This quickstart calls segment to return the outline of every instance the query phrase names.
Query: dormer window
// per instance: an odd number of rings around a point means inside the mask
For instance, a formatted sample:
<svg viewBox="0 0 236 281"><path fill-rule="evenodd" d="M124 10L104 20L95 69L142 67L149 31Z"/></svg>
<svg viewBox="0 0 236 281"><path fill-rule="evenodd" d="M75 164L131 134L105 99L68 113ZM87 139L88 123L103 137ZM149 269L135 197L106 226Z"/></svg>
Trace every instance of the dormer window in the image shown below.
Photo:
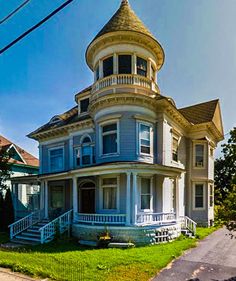
<svg viewBox="0 0 236 281"><path fill-rule="evenodd" d="M131 55L119 55L118 58L118 73L121 74L131 74L132 70L132 60Z"/></svg>
<svg viewBox="0 0 236 281"><path fill-rule="evenodd" d="M89 98L84 98L86 99L80 100L80 114L88 112L89 100Z"/></svg>
<svg viewBox="0 0 236 281"><path fill-rule="evenodd" d="M108 76L113 75L113 56L109 57L103 60L103 77L107 77Z"/></svg>
<svg viewBox="0 0 236 281"><path fill-rule="evenodd" d="M137 57L137 74L143 76L147 77L147 60L143 59L144 58Z"/></svg>

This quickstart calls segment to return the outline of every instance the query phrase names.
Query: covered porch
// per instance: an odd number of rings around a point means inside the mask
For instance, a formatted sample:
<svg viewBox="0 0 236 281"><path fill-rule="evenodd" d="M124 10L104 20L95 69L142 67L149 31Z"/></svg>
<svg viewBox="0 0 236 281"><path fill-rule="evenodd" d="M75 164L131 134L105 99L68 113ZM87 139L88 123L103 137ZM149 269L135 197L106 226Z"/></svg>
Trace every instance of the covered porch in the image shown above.
<svg viewBox="0 0 236 281"><path fill-rule="evenodd" d="M120 163L118 164L109 164L100 166L83 168L58 175L45 176L41 179L42 183L41 201L44 206L45 217L49 218L52 211L52 203L61 213L73 208L73 224L81 224L89 226L117 226L121 227L138 226L159 226L175 224L180 217L184 215L183 196L184 192L181 186L181 176L183 171L178 168L168 167L157 165L126 163ZM63 182L63 187L59 187Z"/></svg>

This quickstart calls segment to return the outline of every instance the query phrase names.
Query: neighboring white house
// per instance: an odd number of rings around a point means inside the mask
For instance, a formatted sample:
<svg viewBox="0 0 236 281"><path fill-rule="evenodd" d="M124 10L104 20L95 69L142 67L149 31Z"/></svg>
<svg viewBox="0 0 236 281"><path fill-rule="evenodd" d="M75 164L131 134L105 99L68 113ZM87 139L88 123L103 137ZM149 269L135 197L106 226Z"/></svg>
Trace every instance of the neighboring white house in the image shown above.
<svg viewBox="0 0 236 281"><path fill-rule="evenodd" d="M29 137L39 141L40 169L40 178L42 185L41 201L43 205L44 217L51 219L73 209L73 235L81 240L95 241L98 235L107 228L115 241L133 241L140 244L160 242L159 236L164 235L168 240L179 235L181 228L186 227L193 231L195 221L200 224L211 225L214 220L214 152L218 142L223 139L223 131L219 101L215 100L179 109L171 98L162 95L157 84L158 74L164 63L164 51L160 44L132 10L128 2L123 0L119 9L88 46L86 53L86 61L94 76L94 84L75 95L76 105L70 110L54 117L46 124L30 134ZM48 236L41 230L41 243L47 241L53 233L48 226Z"/></svg>
<svg viewBox="0 0 236 281"><path fill-rule="evenodd" d="M31 181L27 183L21 183L18 181L19 177L22 177L30 175L34 176L38 174L39 168L39 162L37 158L30 154L26 151L4 137L0 134L0 148L6 150L11 154L11 158L9 162L11 163L11 179L6 182L7 186L11 189L12 193L15 215L16 219L22 217L23 217L39 207L39 186L36 180L36 183ZM14 177L14 185L12 183Z"/></svg>

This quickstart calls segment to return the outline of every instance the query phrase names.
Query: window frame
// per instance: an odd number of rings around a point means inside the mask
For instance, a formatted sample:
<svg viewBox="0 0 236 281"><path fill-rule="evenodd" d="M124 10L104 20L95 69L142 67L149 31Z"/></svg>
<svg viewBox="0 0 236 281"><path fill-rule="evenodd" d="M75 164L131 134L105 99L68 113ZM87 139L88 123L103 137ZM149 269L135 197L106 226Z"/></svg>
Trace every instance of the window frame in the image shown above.
<svg viewBox="0 0 236 281"><path fill-rule="evenodd" d="M193 146L193 168L196 169L205 169L206 167L206 143L200 142L195 142ZM203 146L203 165L201 166L197 166L196 163L197 163L196 158L196 146L199 145Z"/></svg>
<svg viewBox="0 0 236 281"><path fill-rule="evenodd" d="M153 159L154 153L154 134L154 128L152 123L140 120L137 120L136 122L136 126L137 134L136 139L137 155L142 156L152 157ZM141 127L142 125L147 126L150 128L150 153L148 154L141 151Z"/></svg>
<svg viewBox="0 0 236 281"><path fill-rule="evenodd" d="M80 140L80 145L74 148L74 165L76 168L81 167L91 166L94 162L93 160L94 154L93 152L94 144L90 135L86 134L82 136ZM88 164L83 164L83 147L89 147L90 149L90 163ZM79 151L80 157L79 166L77 163L77 155L76 151ZM83 144L83 142L86 137L90 139L90 142Z"/></svg>
<svg viewBox="0 0 236 281"><path fill-rule="evenodd" d="M99 203L100 201L99 206L100 211L104 212L105 213L119 213L120 211L120 176L116 174L112 174L110 175L101 176L99 179ZM116 209L104 209L104 188L108 188L106 187L116 188ZM108 178L110 178L114 179L115 177L117 182L116 185L108 184L110 185L103 185L103 180L106 179L110 179Z"/></svg>
<svg viewBox="0 0 236 281"><path fill-rule="evenodd" d="M213 183L210 183L209 186L209 208L213 208L214 206L214 187Z"/></svg>
<svg viewBox="0 0 236 281"><path fill-rule="evenodd" d="M90 101L89 96L85 97L84 97L79 100L78 103L79 106L77 107L79 108L78 113L80 116L83 115L84 115L88 114L88 110L83 112L81 112L81 101L83 101L87 99L89 100L89 102L88 106L89 108Z"/></svg>
<svg viewBox="0 0 236 281"><path fill-rule="evenodd" d="M177 135L172 133L172 137L171 148L171 157L172 161L178 163L179 161L179 148L181 137ZM177 140L177 145L178 143L176 152L177 158L177 160L175 160L173 156L174 156L174 148L173 141L174 139Z"/></svg>
<svg viewBox="0 0 236 281"><path fill-rule="evenodd" d="M153 196L154 198L153 193L153 177L149 176L140 176L138 182L139 180L139 212L142 213L152 213L153 211ZM148 209L141 209L141 202L142 198L141 200L142 195L148 195L146 194L142 194L142 179L149 179L150 181L150 208Z"/></svg>
<svg viewBox="0 0 236 281"><path fill-rule="evenodd" d="M58 147L54 147L48 148L48 170L51 172L57 172L64 171L65 167L65 155L64 150L65 150L64 146L56 146ZM58 149L62 149L62 168L60 169L52 170L51 167L51 151L56 150L60 150Z"/></svg>
<svg viewBox="0 0 236 281"><path fill-rule="evenodd" d="M145 58L141 56L137 55L136 67L136 71L137 75L148 78L148 59ZM138 68L138 59L142 59L142 60L146 61L147 66L146 67L146 75L139 74L138 71L140 68Z"/></svg>
<svg viewBox="0 0 236 281"><path fill-rule="evenodd" d="M118 119L113 119L105 121L99 123L99 156L104 158L106 157L119 156L120 154L120 120ZM117 137L117 150L116 152L108 153L104 154L103 151L103 135L104 135L103 131L103 127L108 125L115 124L116 122L117 127L116 131ZM107 133L106 135L108 135Z"/></svg>
<svg viewBox="0 0 236 281"><path fill-rule="evenodd" d="M206 206L206 202L205 204L206 198L206 183L204 182L194 182L193 187L193 210L199 211L200 210L205 210ZM202 185L203 187L203 206L201 207L196 207L196 186L198 185Z"/></svg>
<svg viewBox="0 0 236 281"><path fill-rule="evenodd" d="M133 63L133 54L125 53L118 53L117 56L117 74L120 75L124 74L125 75L132 75ZM130 58L130 72L126 73L120 73L120 66L119 57L121 56L129 56Z"/></svg>
<svg viewBox="0 0 236 281"><path fill-rule="evenodd" d="M110 54L112 55L109 55L103 58L102 61L102 78L104 78L108 77L112 75L114 75L114 54ZM112 63L112 68L111 66L112 72L112 73L105 76L104 73L104 61L109 60L107 59L111 59Z"/></svg>

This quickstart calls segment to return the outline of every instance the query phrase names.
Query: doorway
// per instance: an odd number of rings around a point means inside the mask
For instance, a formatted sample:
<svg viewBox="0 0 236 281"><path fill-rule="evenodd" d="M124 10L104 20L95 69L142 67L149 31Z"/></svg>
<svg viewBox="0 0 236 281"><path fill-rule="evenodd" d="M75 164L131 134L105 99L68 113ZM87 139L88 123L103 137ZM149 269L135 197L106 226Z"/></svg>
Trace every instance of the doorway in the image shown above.
<svg viewBox="0 0 236 281"><path fill-rule="evenodd" d="M95 212L95 185L93 182L89 181L89 182L82 183L79 188L79 192L80 200L79 199L80 205L80 213L90 214L94 214Z"/></svg>

